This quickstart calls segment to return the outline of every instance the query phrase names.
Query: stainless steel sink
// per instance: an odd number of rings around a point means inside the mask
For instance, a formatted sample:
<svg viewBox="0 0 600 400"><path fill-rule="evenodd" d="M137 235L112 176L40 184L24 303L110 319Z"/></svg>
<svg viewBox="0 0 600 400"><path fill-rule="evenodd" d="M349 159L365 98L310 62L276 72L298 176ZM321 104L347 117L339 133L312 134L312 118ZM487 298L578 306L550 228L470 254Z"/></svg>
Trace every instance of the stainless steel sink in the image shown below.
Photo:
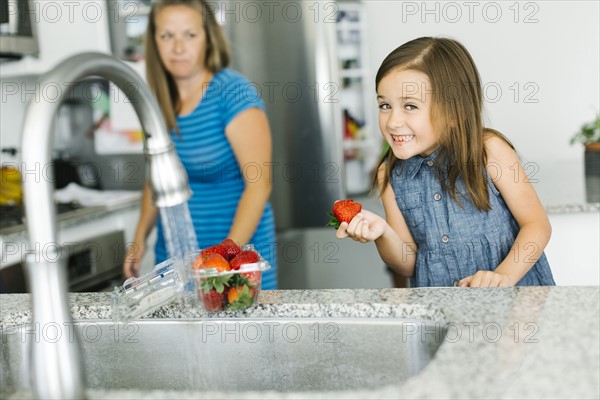
<svg viewBox="0 0 600 400"><path fill-rule="evenodd" d="M73 327L48 326L36 329L8 328L1 332L1 386L4 393L29 388L27 357L28 342L32 340L55 340L56 334L79 335L85 363L88 387L102 389L252 391L274 390L282 392L293 391L344 390L379 388L385 385L398 384L421 371L432 358L445 336L444 326L431 321L391 319L359 319L353 318L323 319L308 318L270 319L147 320L143 320L128 324L119 324L104 320L79 322Z"/></svg>

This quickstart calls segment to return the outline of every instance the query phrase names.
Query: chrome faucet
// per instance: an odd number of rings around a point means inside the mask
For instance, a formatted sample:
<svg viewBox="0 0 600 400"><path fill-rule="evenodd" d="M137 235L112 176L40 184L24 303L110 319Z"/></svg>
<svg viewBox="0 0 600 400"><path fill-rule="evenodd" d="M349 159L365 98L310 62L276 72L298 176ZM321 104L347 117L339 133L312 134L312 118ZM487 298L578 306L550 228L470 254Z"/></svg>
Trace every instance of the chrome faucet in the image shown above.
<svg viewBox="0 0 600 400"><path fill-rule="evenodd" d="M50 163L52 142L52 123L60 103L67 97L74 84L88 76L98 76L114 83L127 96L140 120L144 134L144 148L147 166L146 178L152 187L154 202L158 207L171 207L185 202L191 195L187 175L176 153L161 112L150 90L137 73L124 63L111 56L99 53L82 53L66 59L42 77L35 96L28 104L22 136L22 154L25 215L29 239L29 248L25 256L28 281L32 295L33 309L32 323L35 329L56 329L61 334L50 339L42 337L32 343L29 363L34 393L39 399L82 399L85 387L83 364L78 342L71 333L72 319L69 306L66 267L57 244L56 212L53 199L53 183L38 176L33 177L26 172L43 168ZM56 97L47 94L53 90L57 92Z"/></svg>

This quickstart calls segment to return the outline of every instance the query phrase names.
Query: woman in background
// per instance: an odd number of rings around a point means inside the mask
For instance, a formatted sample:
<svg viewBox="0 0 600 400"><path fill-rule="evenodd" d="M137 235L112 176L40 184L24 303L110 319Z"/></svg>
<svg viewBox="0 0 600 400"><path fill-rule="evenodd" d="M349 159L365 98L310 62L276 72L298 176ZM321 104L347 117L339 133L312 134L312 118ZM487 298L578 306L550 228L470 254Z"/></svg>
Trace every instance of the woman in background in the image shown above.
<svg viewBox="0 0 600 400"><path fill-rule="evenodd" d="M274 218L269 199L271 184L269 167L271 162L271 135L262 100L255 89L244 76L228 68L230 59L229 48L223 33L212 12L204 0L180 0L154 2L149 18L145 53L148 84L156 97L171 132L176 150L188 174L193 195L188 202L199 247L204 248L230 238L239 244L252 243L273 268L263 273L262 289L277 289ZM155 248L156 264L168 259L162 225L157 219L158 210L152 203L150 187L146 186L143 194L141 212L133 243L125 258L124 273L126 277L138 275L141 260L146 248L146 238L157 223L157 240Z"/></svg>

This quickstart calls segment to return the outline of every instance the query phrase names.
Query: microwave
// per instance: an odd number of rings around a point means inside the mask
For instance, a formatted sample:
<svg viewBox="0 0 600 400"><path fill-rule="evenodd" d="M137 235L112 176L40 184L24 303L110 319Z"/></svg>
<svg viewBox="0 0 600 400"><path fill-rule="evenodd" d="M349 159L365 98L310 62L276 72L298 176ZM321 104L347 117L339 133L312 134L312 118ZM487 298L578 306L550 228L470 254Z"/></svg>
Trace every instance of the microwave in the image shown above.
<svg viewBox="0 0 600 400"><path fill-rule="evenodd" d="M27 55L37 56L39 52L35 22L35 5L33 0L0 0L0 57L3 59L9 59L20 58Z"/></svg>

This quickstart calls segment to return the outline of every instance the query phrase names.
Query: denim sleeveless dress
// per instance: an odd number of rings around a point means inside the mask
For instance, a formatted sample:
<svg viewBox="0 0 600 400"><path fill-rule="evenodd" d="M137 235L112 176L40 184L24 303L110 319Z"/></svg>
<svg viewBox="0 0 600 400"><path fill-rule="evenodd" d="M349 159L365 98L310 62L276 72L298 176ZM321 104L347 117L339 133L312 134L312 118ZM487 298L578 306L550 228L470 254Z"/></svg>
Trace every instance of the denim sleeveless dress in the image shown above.
<svg viewBox="0 0 600 400"><path fill-rule="evenodd" d="M451 286L461 279L473 274L479 270L495 270L508 254L519 231L518 225L500 194L488 176L488 182L491 210L486 212L479 211L469 199L462 180L457 180L457 193L463 207L461 208L451 196L445 192L435 173L434 165L437 151L428 157L415 156L405 161L400 160L392 172L390 183L395 194L396 200L418 249L414 276L410 280L411 287ZM540 258L516 285L520 286L556 285L546 257L543 252ZM513 255L522 258L530 257L537 250L532 243L523 254Z"/></svg>

